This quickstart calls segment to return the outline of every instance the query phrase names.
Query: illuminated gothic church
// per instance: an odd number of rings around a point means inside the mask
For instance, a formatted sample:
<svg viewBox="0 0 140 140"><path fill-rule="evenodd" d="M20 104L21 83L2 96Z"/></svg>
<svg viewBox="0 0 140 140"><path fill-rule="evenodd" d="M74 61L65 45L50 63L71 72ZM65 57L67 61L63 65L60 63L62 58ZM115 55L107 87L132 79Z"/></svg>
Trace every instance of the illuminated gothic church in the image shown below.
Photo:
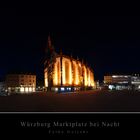
<svg viewBox="0 0 140 140"><path fill-rule="evenodd" d="M69 91L79 90L86 89L90 89L94 88L94 74L92 69L90 68L85 64L77 59L75 59L71 56L67 56L62 54L62 52L59 53L61 54L57 54L54 49L51 42L50 35L48 38L48 43L44 67L45 86L45 87L47 91Z"/></svg>

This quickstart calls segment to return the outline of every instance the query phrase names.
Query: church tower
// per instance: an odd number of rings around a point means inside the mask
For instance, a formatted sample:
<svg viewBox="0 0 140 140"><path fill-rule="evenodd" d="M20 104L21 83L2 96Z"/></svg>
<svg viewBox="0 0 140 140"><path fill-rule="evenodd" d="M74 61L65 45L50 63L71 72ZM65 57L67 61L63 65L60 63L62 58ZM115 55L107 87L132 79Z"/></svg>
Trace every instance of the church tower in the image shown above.
<svg viewBox="0 0 140 140"><path fill-rule="evenodd" d="M50 36L48 36L48 40L46 50L46 60L44 64L45 87L47 91L60 92L68 92L76 90L91 89L94 87L94 76L93 71L88 67L89 66L82 61L84 60L80 61L79 59L75 59L71 56L69 56L62 54L62 49L60 53L61 54L56 54L55 50L52 44Z"/></svg>
<svg viewBox="0 0 140 140"><path fill-rule="evenodd" d="M52 44L50 35L49 34L47 42L47 46L46 50L45 59L46 59L44 65L45 69L47 66L47 73L46 71L47 75L45 75L46 79L47 79L48 91L50 91L52 86L53 86L53 72L55 60L56 55L55 50Z"/></svg>

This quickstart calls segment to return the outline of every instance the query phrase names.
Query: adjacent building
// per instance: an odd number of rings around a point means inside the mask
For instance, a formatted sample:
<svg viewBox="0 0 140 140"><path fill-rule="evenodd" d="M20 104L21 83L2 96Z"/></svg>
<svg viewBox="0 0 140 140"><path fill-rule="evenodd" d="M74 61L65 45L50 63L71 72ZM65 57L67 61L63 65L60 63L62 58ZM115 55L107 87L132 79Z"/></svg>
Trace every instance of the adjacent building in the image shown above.
<svg viewBox="0 0 140 140"><path fill-rule="evenodd" d="M9 74L5 76L7 77L6 78L5 82L6 90L11 93L30 93L35 92L36 88L36 75L26 74Z"/></svg>
<svg viewBox="0 0 140 140"><path fill-rule="evenodd" d="M140 89L140 76L138 75L106 75L108 76L104 76L104 85L108 86L110 90L111 89L118 89L116 90L129 89L127 90L131 89L138 90Z"/></svg>
<svg viewBox="0 0 140 140"><path fill-rule="evenodd" d="M0 82L0 92L4 92L5 90L5 82Z"/></svg>
<svg viewBox="0 0 140 140"><path fill-rule="evenodd" d="M132 89L140 90L140 76L138 75L134 75L131 77L131 81Z"/></svg>
<svg viewBox="0 0 140 140"><path fill-rule="evenodd" d="M82 61L78 60L80 59L75 59L71 56L63 55L61 51L60 54L55 53L54 49L51 43L50 36L48 39L48 52L47 56L51 56L45 60L44 67L45 67L44 70L45 88L48 90L59 91L69 91L92 88L95 86L94 81L94 73L92 69Z"/></svg>

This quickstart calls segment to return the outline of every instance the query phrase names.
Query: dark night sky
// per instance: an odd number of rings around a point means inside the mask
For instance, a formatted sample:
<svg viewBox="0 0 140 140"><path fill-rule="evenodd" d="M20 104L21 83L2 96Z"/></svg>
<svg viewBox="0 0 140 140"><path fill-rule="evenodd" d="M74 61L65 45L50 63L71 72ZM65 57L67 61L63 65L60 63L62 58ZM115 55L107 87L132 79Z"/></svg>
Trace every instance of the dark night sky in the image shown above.
<svg viewBox="0 0 140 140"><path fill-rule="evenodd" d="M2 12L0 18L0 78L6 73L12 71L25 71L32 72L37 74L38 79L43 79L43 68L44 52L46 45L47 39L49 32L51 35L52 41L55 48L58 53L61 48L64 54L73 55L76 59L78 55L78 57L87 61L88 63L93 69L95 73L95 78L102 80L104 74L113 73L125 73L127 74L140 73L140 17L138 16L85 16L79 15L75 16L69 15L57 16L45 14L28 14L23 12L19 14L15 9L1 9Z"/></svg>

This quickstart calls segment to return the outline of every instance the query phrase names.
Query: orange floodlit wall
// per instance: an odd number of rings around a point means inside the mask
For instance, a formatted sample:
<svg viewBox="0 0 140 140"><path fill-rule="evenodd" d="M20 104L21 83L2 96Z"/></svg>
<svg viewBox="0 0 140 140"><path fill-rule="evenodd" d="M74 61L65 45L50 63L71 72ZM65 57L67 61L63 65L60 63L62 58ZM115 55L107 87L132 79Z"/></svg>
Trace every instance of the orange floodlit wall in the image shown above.
<svg viewBox="0 0 140 140"><path fill-rule="evenodd" d="M53 71L53 86L80 86L93 87L94 85L94 74L92 70L88 67L78 60L76 60L70 57L64 56L62 56L62 63L61 62L61 57L59 56L58 56L53 64ZM48 68L46 67L44 71L45 81L45 87L48 87ZM62 66L60 65L62 64ZM62 78L61 76L62 74ZM62 79L62 83L61 81Z"/></svg>

